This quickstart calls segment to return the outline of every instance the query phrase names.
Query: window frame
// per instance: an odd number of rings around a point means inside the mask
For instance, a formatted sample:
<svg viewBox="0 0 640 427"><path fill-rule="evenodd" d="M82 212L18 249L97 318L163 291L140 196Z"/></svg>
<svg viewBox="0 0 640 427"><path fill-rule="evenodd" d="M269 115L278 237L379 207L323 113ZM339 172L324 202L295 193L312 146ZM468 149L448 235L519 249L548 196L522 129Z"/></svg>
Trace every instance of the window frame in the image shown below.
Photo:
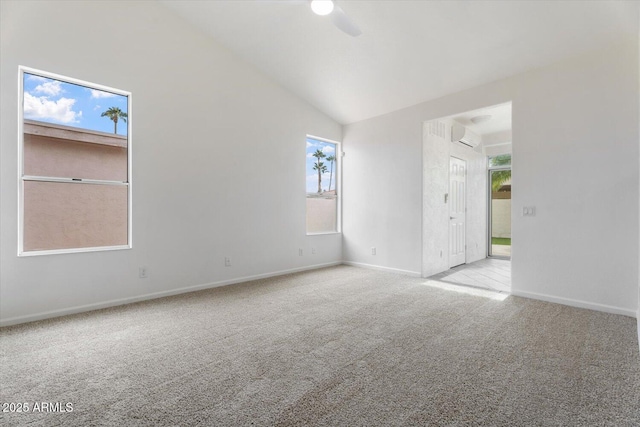
<svg viewBox="0 0 640 427"><path fill-rule="evenodd" d="M314 236L338 234L342 234L342 159L344 155L341 146L341 142L309 134L307 134L305 138L305 145L308 138L322 142L334 144L336 146L335 151L335 178L337 182L336 188L336 231L318 232L308 232L306 222L307 211L305 205L305 232L307 236ZM306 167L305 169L305 187L306 185ZM305 189L305 202L306 200L306 187ZM307 153L305 148L305 159Z"/></svg>
<svg viewBox="0 0 640 427"><path fill-rule="evenodd" d="M132 223L133 206L132 194L132 96L130 92L70 77L25 66L18 65L18 169L18 238L17 253L18 257L74 253L108 251L128 249L133 248ZM127 182L95 179L83 179L79 181L70 177L55 177L24 175L24 81L26 73L111 93L127 97ZM24 189L26 181L64 183L80 185L87 184L117 186L127 186L127 244L123 245L39 250L24 251Z"/></svg>

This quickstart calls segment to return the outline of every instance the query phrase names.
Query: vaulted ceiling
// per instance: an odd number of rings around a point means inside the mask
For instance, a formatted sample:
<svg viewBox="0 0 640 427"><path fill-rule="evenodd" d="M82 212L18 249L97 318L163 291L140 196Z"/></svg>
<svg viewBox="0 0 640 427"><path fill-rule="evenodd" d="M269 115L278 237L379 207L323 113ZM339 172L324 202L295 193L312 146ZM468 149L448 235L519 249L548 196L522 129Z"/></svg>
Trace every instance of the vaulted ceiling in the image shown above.
<svg viewBox="0 0 640 427"><path fill-rule="evenodd" d="M351 37L332 25L330 18L312 14L307 0L205 1L166 0L161 2L241 58L339 122L346 124L383 114L553 63L561 59L637 37L640 1L407 1L395 0L351 1L345 0L336 2L362 30L360 37Z"/></svg>

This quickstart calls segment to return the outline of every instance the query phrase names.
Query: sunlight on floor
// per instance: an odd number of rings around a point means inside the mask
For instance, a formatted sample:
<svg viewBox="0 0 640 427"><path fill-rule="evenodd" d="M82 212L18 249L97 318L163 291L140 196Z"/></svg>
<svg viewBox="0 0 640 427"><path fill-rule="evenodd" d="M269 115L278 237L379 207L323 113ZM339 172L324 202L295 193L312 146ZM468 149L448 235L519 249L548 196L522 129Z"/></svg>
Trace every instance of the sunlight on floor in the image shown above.
<svg viewBox="0 0 640 427"><path fill-rule="evenodd" d="M510 296L508 293L497 292L489 290L482 289L456 285L438 281L427 280L424 285L440 289L469 295L482 297L491 299L499 301L503 301Z"/></svg>
<svg viewBox="0 0 640 427"><path fill-rule="evenodd" d="M487 258L472 263L461 265L428 277L429 280L468 287L477 288L503 293L510 294L511 288L511 266L509 260L494 258Z"/></svg>

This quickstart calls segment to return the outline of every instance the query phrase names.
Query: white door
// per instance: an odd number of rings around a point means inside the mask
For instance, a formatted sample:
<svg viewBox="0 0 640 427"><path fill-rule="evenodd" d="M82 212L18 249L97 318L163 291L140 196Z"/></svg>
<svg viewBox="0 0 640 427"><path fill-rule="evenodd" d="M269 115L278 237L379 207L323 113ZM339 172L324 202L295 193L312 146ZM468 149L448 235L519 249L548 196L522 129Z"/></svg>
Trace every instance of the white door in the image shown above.
<svg viewBox="0 0 640 427"><path fill-rule="evenodd" d="M450 176L449 211L450 215L449 226L449 268L453 267L466 263L466 238L465 234L466 228L466 161L451 156L450 161Z"/></svg>

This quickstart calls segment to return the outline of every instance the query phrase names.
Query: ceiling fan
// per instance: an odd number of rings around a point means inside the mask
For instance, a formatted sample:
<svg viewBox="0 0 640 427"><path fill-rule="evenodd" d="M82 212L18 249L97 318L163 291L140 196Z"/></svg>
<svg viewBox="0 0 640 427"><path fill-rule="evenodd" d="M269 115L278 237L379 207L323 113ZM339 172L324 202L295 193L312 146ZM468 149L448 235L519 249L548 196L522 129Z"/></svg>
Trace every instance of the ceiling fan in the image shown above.
<svg viewBox="0 0 640 427"><path fill-rule="evenodd" d="M334 0L310 0L310 6L313 12L321 16L329 15L334 25L342 31L351 36L356 37L362 34L362 32L358 26L352 21L340 6L338 6Z"/></svg>

